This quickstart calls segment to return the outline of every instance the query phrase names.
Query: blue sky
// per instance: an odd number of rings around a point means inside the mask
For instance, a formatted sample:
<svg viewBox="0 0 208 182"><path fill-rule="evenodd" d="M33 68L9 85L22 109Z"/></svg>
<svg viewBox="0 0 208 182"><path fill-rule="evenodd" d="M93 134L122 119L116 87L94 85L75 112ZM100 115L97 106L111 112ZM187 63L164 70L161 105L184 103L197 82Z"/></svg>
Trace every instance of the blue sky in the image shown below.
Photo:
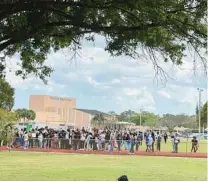
<svg viewBox="0 0 208 182"><path fill-rule="evenodd" d="M70 61L72 54L67 48L56 53L52 53L48 55L47 64L52 66L55 70L48 80L48 85L44 85L41 81L32 76L25 80L22 79L9 72L7 74L7 79L15 89L15 104L14 108L29 108L29 96L35 94L40 94L58 96L73 97L77 99L77 107L80 108L100 110L106 112L113 110L119 113L127 109L131 109L139 112L140 108L147 111L154 112L158 114L167 113L179 113L194 114L197 100L197 87L203 88L202 97L202 102L207 101L207 80L199 66L195 75L193 71L192 55L188 54L184 60L184 64L179 67L174 66L170 63L163 63L162 59L158 58L159 65L169 74L170 78L167 80L160 76L157 78L163 80L158 83L156 82L154 69L151 60L142 58L134 60L124 56L118 57L112 57L103 49L105 44L104 39L98 36L94 45L88 42L83 41L83 46L79 56L71 62ZM16 63L19 62L19 55L16 55L7 61L13 70L17 69Z"/></svg>

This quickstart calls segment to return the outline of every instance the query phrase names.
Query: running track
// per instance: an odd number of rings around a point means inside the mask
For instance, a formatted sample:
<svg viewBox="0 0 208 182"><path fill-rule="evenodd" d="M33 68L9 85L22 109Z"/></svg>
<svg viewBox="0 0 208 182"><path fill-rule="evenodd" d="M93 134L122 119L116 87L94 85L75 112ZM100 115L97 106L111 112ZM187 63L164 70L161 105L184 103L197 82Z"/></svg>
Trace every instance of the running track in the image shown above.
<svg viewBox="0 0 208 182"><path fill-rule="evenodd" d="M47 148L43 149L39 148L30 148L25 150L22 148L13 148L15 149L11 149L11 151L20 151L37 152L45 152L62 153L85 154L92 154L109 155L129 155L128 152L129 151L119 151L121 152L115 151L111 152L95 151L91 151L77 150L77 151L65 149L51 149ZM134 153L136 154L134 155L147 156L157 156L174 157L181 157L198 158L207 158L207 153L195 153L187 152L189 153L182 152L178 153L164 152L151 152L139 151ZM0 151L7 151L9 150L5 147L0 147Z"/></svg>

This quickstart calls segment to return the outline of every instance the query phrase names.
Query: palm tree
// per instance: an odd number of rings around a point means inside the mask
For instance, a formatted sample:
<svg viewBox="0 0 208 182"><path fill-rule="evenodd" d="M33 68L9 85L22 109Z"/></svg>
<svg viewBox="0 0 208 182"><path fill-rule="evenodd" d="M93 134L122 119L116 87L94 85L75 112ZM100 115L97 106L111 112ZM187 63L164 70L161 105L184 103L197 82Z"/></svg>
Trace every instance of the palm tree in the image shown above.
<svg viewBox="0 0 208 182"><path fill-rule="evenodd" d="M19 120L22 119L23 119L24 123L25 123L27 119L27 121L34 120L35 120L36 115L34 111L33 110L21 109L17 109L16 112Z"/></svg>
<svg viewBox="0 0 208 182"><path fill-rule="evenodd" d="M98 125L100 127L102 124L103 126L105 122L105 118L103 114L97 114L92 118L92 122L94 125Z"/></svg>
<svg viewBox="0 0 208 182"><path fill-rule="evenodd" d="M35 120L36 116L36 113L32 110L28 110L27 113L27 119L30 120Z"/></svg>

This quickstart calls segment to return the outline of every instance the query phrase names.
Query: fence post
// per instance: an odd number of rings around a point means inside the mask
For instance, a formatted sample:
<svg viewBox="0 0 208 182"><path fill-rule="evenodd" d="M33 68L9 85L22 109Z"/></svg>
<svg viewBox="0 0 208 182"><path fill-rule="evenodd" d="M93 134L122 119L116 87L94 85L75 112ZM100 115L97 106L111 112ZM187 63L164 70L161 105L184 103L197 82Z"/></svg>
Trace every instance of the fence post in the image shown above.
<svg viewBox="0 0 208 182"><path fill-rule="evenodd" d="M187 148L188 138L187 136L186 145L186 158L187 156Z"/></svg>

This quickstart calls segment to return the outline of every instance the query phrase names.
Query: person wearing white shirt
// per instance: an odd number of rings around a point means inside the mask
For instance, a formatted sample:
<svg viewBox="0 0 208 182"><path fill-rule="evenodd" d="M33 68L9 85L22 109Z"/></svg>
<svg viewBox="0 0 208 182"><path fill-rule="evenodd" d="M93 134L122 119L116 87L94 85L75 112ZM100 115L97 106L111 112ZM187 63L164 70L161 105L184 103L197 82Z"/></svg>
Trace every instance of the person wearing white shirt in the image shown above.
<svg viewBox="0 0 208 182"><path fill-rule="evenodd" d="M83 131L81 134L81 139L80 137L81 142L80 146L80 150L84 150L85 137L85 133Z"/></svg>
<svg viewBox="0 0 208 182"><path fill-rule="evenodd" d="M65 140L64 144L65 142L65 148L68 149L69 149L69 132L70 131L66 130Z"/></svg>
<svg viewBox="0 0 208 182"><path fill-rule="evenodd" d="M24 137L24 149L27 149L28 147L28 134L29 133L25 132Z"/></svg>
<svg viewBox="0 0 208 182"><path fill-rule="evenodd" d="M38 137L39 143L39 147L42 148L43 148L43 136L41 132L40 132Z"/></svg>
<svg viewBox="0 0 208 182"><path fill-rule="evenodd" d="M102 150L105 150L105 133L103 131L100 136L101 138L102 146Z"/></svg>
<svg viewBox="0 0 208 182"><path fill-rule="evenodd" d="M92 137L92 135L93 134L89 133L85 141L87 146L87 150L90 150L90 141Z"/></svg>

